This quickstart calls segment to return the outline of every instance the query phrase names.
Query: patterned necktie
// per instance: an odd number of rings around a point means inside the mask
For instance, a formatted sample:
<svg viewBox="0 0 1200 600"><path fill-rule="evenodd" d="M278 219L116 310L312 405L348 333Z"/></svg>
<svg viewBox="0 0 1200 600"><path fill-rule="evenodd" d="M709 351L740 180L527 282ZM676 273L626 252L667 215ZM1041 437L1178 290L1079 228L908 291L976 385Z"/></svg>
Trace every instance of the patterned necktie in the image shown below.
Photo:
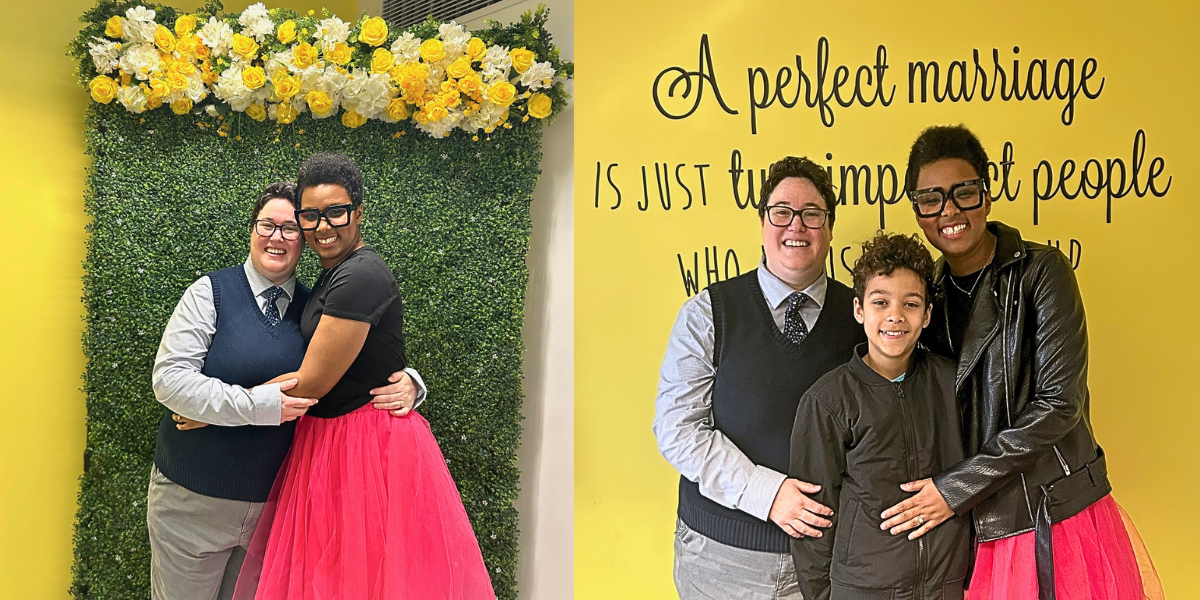
<svg viewBox="0 0 1200 600"><path fill-rule="evenodd" d="M803 306L810 298L805 294L801 292L794 292L788 296L788 306L785 317L785 324L783 333L792 343L797 344L801 343L808 336L808 329L804 321L801 317L800 310Z"/></svg>
<svg viewBox="0 0 1200 600"><path fill-rule="evenodd" d="M281 321L281 316L278 308L277 301L284 292L282 288L278 286L273 286L267 290L267 303L265 315L272 326L278 325Z"/></svg>

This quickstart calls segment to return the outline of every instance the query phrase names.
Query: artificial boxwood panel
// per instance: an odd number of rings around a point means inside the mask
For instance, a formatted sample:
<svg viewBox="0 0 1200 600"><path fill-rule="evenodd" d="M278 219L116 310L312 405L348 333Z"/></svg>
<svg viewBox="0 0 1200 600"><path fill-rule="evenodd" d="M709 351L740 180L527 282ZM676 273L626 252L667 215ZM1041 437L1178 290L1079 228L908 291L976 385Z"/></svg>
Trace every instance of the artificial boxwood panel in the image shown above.
<svg viewBox="0 0 1200 600"><path fill-rule="evenodd" d="M431 396L420 411L430 422L461 492L499 598L516 598L518 474L514 463L520 432L522 325L531 198L539 173L540 126L518 127L478 138L459 132L438 141L410 128L373 121L350 131L335 117L317 121L306 117L284 127L232 115L228 138L217 135L219 120L160 110L134 116L115 103L89 107L86 120L86 149L92 160L84 205L92 220L85 264L87 441L76 528L73 595L78 598L148 598L149 563L145 503L158 419L164 410L151 393L151 368L163 328L185 288L204 273L244 262L249 251L249 211L260 190L275 180L293 181L300 162L315 151L346 151L362 169L366 189L364 238L393 269L405 302L407 358L424 376ZM320 267L310 249L297 270L302 281L312 285Z"/></svg>

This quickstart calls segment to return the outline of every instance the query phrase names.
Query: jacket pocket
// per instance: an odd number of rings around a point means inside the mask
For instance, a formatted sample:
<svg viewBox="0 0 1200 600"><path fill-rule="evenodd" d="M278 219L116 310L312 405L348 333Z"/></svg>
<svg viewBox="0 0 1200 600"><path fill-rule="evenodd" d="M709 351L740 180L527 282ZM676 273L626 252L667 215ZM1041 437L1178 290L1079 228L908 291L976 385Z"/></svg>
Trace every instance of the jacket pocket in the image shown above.
<svg viewBox="0 0 1200 600"><path fill-rule="evenodd" d="M910 585L917 566L918 541L908 541L904 534L894 536L879 527L883 521L855 500L844 503L842 514L849 526L844 528L839 522L830 579L867 588L901 588Z"/></svg>
<svg viewBox="0 0 1200 600"><path fill-rule="evenodd" d="M875 589L858 587L831 581L830 594L830 600L892 600L894 597L894 591L890 589Z"/></svg>

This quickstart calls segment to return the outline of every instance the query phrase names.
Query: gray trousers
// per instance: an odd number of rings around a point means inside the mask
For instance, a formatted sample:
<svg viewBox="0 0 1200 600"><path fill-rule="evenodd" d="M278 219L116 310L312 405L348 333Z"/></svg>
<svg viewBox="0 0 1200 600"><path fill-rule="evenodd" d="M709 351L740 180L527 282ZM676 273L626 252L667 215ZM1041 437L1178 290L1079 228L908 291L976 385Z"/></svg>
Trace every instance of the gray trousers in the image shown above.
<svg viewBox="0 0 1200 600"><path fill-rule="evenodd" d="M263 504L211 497L193 492L173 482L153 466L148 490L147 519L151 549L151 599L156 600L227 600L232 598L237 577L262 511Z"/></svg>
<svg viewBox="0 0 1200 600"><path fill-rule="evenodd" d="M802 600L791 555L741 549L718 542L690 529L678 519L675 543L674 579L680 600Z"/></svg>

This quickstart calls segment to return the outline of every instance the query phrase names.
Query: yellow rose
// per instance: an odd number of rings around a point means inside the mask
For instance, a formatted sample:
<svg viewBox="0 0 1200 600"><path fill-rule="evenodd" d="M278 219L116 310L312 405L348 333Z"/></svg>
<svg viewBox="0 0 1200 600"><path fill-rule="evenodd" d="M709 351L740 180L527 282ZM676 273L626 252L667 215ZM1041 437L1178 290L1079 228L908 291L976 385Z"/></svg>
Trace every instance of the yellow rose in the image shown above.
<svg viewBox="0 0 1200 600"><path fill-rule="evenodd" d="M181 58L186 59L192 52L192 48L193 44L196 40L195 36L189 35L183 35L178 38L176 42L175 49L176 53L178 53Z"/></svg>
<svg viewBox="0 0 1200 600"><path fill-rule="evenodd" d="M197 21L194 15L187 14L177 18L175 22L175 32L180 38L194 31L197 25Z"/></svg>
<svg viewBox="0 0 1200 600"><path fill-rule="evenodd" d="M172 102L170 105L171 110L178 115L184 115L191 111L193 107L193 101L189 98L185 97Z"/></svg>
<svg viewBox="0 0 1200 600"><path fill-rule="evenodd" d="M372 55L371 72L375 74L384 73L388 72L394 64L394 57L389 50L383 48L379 48L374 51Z"/></svg>
<svg viewBox="0 0 1200 600"><path fill-rule="evenodd" d="M255 58L259 45L251 38L235 33L232 38L232 51L235 53L248 60Z"/></svg>
<svg viewBox="0 0 1200 600"><path fill-rule="evenodd" d="M351 60L352 50L346 43L338 43L331 48L325 47L323 51L325 59L338 65L345 65Z"/></svg>
<svg viewBox="0 0 1200 600"><path fill-rule="evenodd" d="M366 118L360 113L350 110L352 111L346 111L342 114L341 121L343 125L349 128L358 128L366 122Z"/></svg>
<svg viewBox="0 0 1200 600"><path fill-rule="evenodd" d="M550 115L552 111L552 102L550 97L541 93L535 93L529 100L527 106L527 111L529 115L539 119L542 119Z"/></svg>
<svg viewBox="0 0 1200 600"><path fill-rule="evenodd" d="M451 78L460 79L468 75L473 73L470 62L466 57L460 57L446 68L446 72Z"/></svg>
<svg viewBox="0 0 1200 600"><path fill-rule="evenodd" d="M201 78L203 82L210 85L216 82L219 78L219 74L212 70L210 61L205 60L201 66Z"/></svg>
<svg viewBox="0 0 1200 600"><path fill-rule="evenodd" d="M201 40L197 39L192 45L192 51L196 58L202 60L207 59L211 53L211 49Z"/></svg>
<svg viewBox="0 0 1200 600"><path fill-rule="evenodd" d="M246 69L242 71L242 80L247 89L254 90L261 88L267 81L267 77L262 67L255 66Z"/></svg>
<svg viewBox="0 0 1200 600"><path fill-rule="evenodd" d="M435 104L429 110L429 119L432 121L438 121L448 117L449 113L446 108Z"/></svg>
<svg viewBox="0 0 1200 600"><path fill-rule="evenodd" d="M366 20L362 26L358 38L362 42L372 46L378 46L385 41L388 35L388 27L385 21L379 17L375 17Z"/></svg>
<svg viewBox="0 0 1200 600"><path fill-rule="evenodd" d="M313 90L306 95L305 100L309 108L315 115L324 116L330 113L333 107L332 100L325 92L318 90Z"/></svg>
<svg viewBox="0 0 1200 600"><path fill-rule="evenodd" d="M397 121L402 121L409 118L410 114L406 102L398 97L390 101L386 109L386 112L389 117Z"/></svg>
<svg viewBox="0 0 1200 600"><path fill-rule="evenodd" d="M443 93L441 100L445 105L447 107L452 108L459 107L461 99L456 89L455 91Z"/></svg>
<svg viewBox="0 0 1200 600"><path fill-rule="evenodd" d="M517 49L510 51L510 55L513 68L519 73L523 73L531 66L537 56L531 51L522 47Z"/></svg>
<svg viewBox="0 0 1200 600"><path fill-rule="evenodd" d="M166 82L172 91L179 91L186 90L188 86L188 78L185 76L176 72L169 72L166 77Z"/></svg>
<svg viewBox="0 0 1200 600"><path fill-rule="evenodd" d="M277 112L276 122L280 124L288 124L294 122L300 112L289 102L285 102L278 105Z"/></svg>
<svg viewBox="0 0 1200 600"><path fill-rule="evenodd" d="M190 76L196 72L196 68L194 64L184 61L177 61L169 67L170 72L177 73L186 77Z"/></svg>
<svg viewBox="0 0 1200 600"><path fill-rule="evenodd" d="M420 47L420 54L426 63L435 63L445 58L445 50L444 45L440 40L434 39L428 39L423 42Z"/></svg>
<svg viewBox="0 0 1200 600"><path fill-rule="evenodd" d="M274 84L275 95L282 100L287 100L293 97L300 89L301 85L301 81L299 77L286 75L279 78Z"/></svg>
<svg viewBox="0 0 1200 600"><path fill-rule="evenodd" d="M470 40L467 46L466 53L471 61L478 61L487 53L487 45L479 38L473 36Z"/></svg>
<svg viewBox="0 0 1200 600"><path fill-rule="evenodd" d="M483 84L481 77L478 75L473 73L462 78L458 82L458 86L460 91L470 94L476 94L480 91Z"/></svg>
<svg viewBox="0 0 1200 600"><path fill-rule="evenodd" d="M307 43L301 43L295 47L293 54L296 67L301 69L309 67L317 61L317 51L313 46Z"/></svg>
<svg viewBox="0 0 1200 600"><path fill-rule="evenodd" d="M512 104L516 96L516 88L511 84L505 81L501 81L493 85L488 88L488 101L500 107L506 107Z"/></svg>
<svg viewBox="0 0 1200 600"><path fill-rule="evenodd" d="M267 118L267 111L263 104L255 102L249 105L245 110L245 114L256 121L262 122Z"/></svg>
<svg viewBox="0 0 1200 600"><path fill-rule="evenodd" d="M99 103L106 104L111 102L115 98L119 88L116 82L112 78L102 75L94 78L89 84L89 89L93 100Z"/></svg>
<svg viewBox="0 0 1200 600"><path fill-rule="evenodd" d="M162 25L158 25L154 35L154 43L162 52L172 52L175 48L176 41L175 37L169 29Z"/></svg>
<svg viewBox="0 0 1200 600"><path fill-rule="evenodd" d="M168 95L171 91L168 83L161 79L150 79L147 95L148 100L152 101L157 100L161 105L161 99Z"/></svg>
<svg viewBox="0 0 1200 600"><path fill-rule="evenodd" d="M123 19L119 16L112 16L106 23L105 35L112 38L120 38L123 34Z"/></svg>
<svg viewBox="0 0 1200 600"><path fill-rule="evenodd" d="M296 39L296 23L292 20L288 20L278 26L276 37L282 44L288 44Z"/></svg>

